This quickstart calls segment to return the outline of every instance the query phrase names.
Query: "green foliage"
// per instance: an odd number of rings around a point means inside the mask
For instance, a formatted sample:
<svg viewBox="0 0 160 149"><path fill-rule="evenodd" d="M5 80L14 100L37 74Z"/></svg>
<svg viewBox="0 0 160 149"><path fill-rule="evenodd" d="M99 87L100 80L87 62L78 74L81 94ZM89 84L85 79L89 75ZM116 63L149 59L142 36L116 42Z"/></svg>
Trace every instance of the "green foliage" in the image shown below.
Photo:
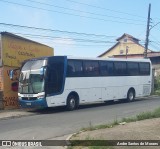
<svg viewBox="0 0 160 149"><path fill-rule="evenodd" d="M153 113L151 112L145 112L141 113L136 116L137 120L143 120L153 118Z"/></svg>
<svg viewBox="0 0 160 149"><path fill-rule="evenodd" d="M160 76L159 76L155 78L154 86L155 90L154 94L159 95L160 95Z"/></svg>
<svg viewBox="0 0 160 149"><path fill-rule="evenodd" d="M121 118L123 119L119 121L116 119L111 123L110 124L106 124L94 126L90 124L91 125L87 128L84 128L81 130L86 131L91 131L100 129L111 128L117 125L118 125L123 122L130 123L128 122L132 122L148 119L155 118L159 118L160 116L160 108L155 109L154 111L150 112L143 112L139 114L134 117L125 118Z"/></svg>
<svg viewBox="0 0 160 149"><path fill-rule="evenodd" d="M154 83L155 90L160 90L160 76L159 76L155 78L155 85Z"/></svg>
<svg viewBox="0 0 160 149"><path fill-rule="evenodd" d="M95 126L92 125L90 121L89 126L88 128L83 128L83 130L88 131L90 131L100 129L111 128L117 125L118 125L123 122L128 122L126 123L133 122L147 119L156 118L160 118L160 107L158 108L153 111L143 112L133 117L125 118L121 119L123 120L118 121L117 118L111 123L109 124L107 124ZM82 146L76 146L68 147L68 149L79 149L83 146L84 148L91 149L113 149L113 147L109 146L101 146L100 142L98 140L103 140L103 138L99 138L97 141L96 139L89 136L88 136L84 139L86 140L95 140L95 141L94 144L96 146L90 146L89 144L88 148L86 145L85 148L82 144Z"/></svg>
<svg viewBox="0 0 160 149"><path fill-rule="evenodd" d="M155 90L155 94L158 95L160 95L160 89L156 89L158 90Z"/></svg>

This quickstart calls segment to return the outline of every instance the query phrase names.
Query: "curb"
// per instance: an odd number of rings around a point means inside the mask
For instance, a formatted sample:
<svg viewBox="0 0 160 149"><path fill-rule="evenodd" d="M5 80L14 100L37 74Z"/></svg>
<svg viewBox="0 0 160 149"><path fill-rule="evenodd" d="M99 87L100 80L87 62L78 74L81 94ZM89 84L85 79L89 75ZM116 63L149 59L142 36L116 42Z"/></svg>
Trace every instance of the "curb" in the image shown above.
<svg viewBox="0 0 160 149"><path fill-rule="evenodd" d="M66 141L69 141L72 136L83 132L85 131L78 131L78 132L71 134L66 138ZM67 149L68 147L69 146L65 146L63 147ZM70 144L70 142L67 143Z"/></svg>
<svg viewBox="0 0 160 149"><path fill-rule="evenodd" d="M28 115L16 115L4 117L0 117L0 120L5 120L18 118L30 116L35 115L37 114L30 114Z"/></svg>
<svg viewBox="0 0 160 149"><path fill-rule="evenodd" d="M68 145L68 146L64 146L65 149L67 149L69 145L70 145L70 142L68 142L73 135L77 134L78 133L75 133L71 134L64 140L69 143L67 143Z"/></svg>
<svg viewBox="0 0 160 149"><path fill-rule="evenodd" d="M30 113L30 112L17 109L14 110L6 110L0 111L0 120L4 120L17 118L30 116L38 114L36 113Z"/></svg>

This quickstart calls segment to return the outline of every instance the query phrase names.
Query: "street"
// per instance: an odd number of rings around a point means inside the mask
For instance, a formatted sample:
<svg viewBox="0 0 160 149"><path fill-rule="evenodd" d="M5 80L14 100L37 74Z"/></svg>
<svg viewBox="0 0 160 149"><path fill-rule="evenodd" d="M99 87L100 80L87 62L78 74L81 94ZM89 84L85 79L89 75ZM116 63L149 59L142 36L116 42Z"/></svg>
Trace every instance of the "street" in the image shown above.
<svg viewBox="0 0 160 149"><path fill-rule="evenodd" d="M0 120L0 140L7 139L30 139L28 140L37 139L41 140L46 139L57 139L55 138L66 136L75 132L76 132L82 128L87 127L91 125L105 124L121 118L126 117L133 116L141 112L146 111L150 111L160 106L160 97L156 96L154 96L147 98L142 98L130 103L121 102L109 103L107 104L101 103L89 105L82 105L78 110L72 111L65 111L64 108L53 108L42 110L34 111L35 115L18 118L4 120Z"/></svg>

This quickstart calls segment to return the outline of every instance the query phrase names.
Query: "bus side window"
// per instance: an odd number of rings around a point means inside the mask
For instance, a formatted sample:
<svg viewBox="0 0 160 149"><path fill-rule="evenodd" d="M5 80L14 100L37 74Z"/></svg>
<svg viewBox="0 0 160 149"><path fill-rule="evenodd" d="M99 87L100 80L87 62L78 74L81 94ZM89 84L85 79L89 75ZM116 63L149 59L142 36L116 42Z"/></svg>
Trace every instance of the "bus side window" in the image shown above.
<svg viewBox="0 0 160 149"><path fill-rule="evenodd" d="M72 66L68 65L67 70L68 77L69 76L73 76L74 73L73 68Z"/></svg>
<svg viewBox="0 0 160 149"><path fill-rule="evenodd" d="M90 61L86 60L88 61L84 61L84 72L86 76L98 76L99 74L99 65L98 61Z"/></svg>
<svg viewBox="0 0 160 149"><path fill-rule="evenodd" d="M124 62L116 61L115 63L114 61L115 75L118 76L126 76L127 75L127 71L126 62Z"/></svg>
<svg viewBox="0 0 160 149"><path fill-rule="evenodd" d="M140 75L150 75L150 63L144 62L146 63L139 63L140 73Z"/></svg>
<svg viewBox="0 0 160 149"><path fill-rule="evenodd" d="M107 61L108 62L102 61L100 61L100 72L102 76L113 76L114 75L114 71L113 62Z"/></svg>
<svg viewBox="0 0 160 149"><path fill-rule="evenodd" d="M127 71L129 76L135 76L139 75L139 67L138 62L127 62Z"/></svg>
<svg viewBox="0 0 160 149"><path fill-rule="evenodd" d="M67 71L67 77L79 77L83 76L83 72L82 61L78 60L68 60Z"/></svg>

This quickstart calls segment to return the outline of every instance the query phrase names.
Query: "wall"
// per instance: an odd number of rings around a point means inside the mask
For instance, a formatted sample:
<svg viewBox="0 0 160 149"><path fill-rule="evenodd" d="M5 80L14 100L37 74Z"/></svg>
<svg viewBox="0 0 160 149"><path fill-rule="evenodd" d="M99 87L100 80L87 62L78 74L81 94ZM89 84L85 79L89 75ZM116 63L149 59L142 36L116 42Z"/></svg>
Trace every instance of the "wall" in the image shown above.
<svg viewBox="0 0 160 149"><path fill-rule="evenodd" d="M0 71L0 109L3 109L3 68L1 66Z"/></svg>
<svg viewBox="0 0 160 149"><path fill-rule="evenodd" d="M15 86L18 81L15 81L15 78L14 81L11 80L9 76L9 74L10 70L15 69L17 68L15 67L4 66L3 69L3 76L6 76L4 77L3 78L3 103L4 109L10 109L17 108L19 107L18 100L18 96L17 92L18 86L17 87ZM19 74L18 70L16 73L15 71L14 77L18 78Z"/></svg>
<svg viewBox="0 0 160 149"><path fill-rule="evenodd" d="M0 109L8 109L19 108L18 99L18 93L16 89L18 89L16 85L18 81L14 81L10 80L9 75L10 70L12 70L21 67L21 65L23 61L28 59L46 56L53 56L54 49L50 47L34 42L28 40L20 37L20 38L12 36L10 36L7 34L1 34L0 45ZM19 76L19 72L17 71L14 76L18 78Z"/></svg>
<svg viewBox="0 0 160 149"><path fill-rule="evenodd" d="M53 48L51 48L47 46L33 42L19 38L17 38L10 36L6 35L2 35L2 57L3 65L8 66L20 67L23 61L28 59L40 57L47 56L53 56Z"/></svg>

